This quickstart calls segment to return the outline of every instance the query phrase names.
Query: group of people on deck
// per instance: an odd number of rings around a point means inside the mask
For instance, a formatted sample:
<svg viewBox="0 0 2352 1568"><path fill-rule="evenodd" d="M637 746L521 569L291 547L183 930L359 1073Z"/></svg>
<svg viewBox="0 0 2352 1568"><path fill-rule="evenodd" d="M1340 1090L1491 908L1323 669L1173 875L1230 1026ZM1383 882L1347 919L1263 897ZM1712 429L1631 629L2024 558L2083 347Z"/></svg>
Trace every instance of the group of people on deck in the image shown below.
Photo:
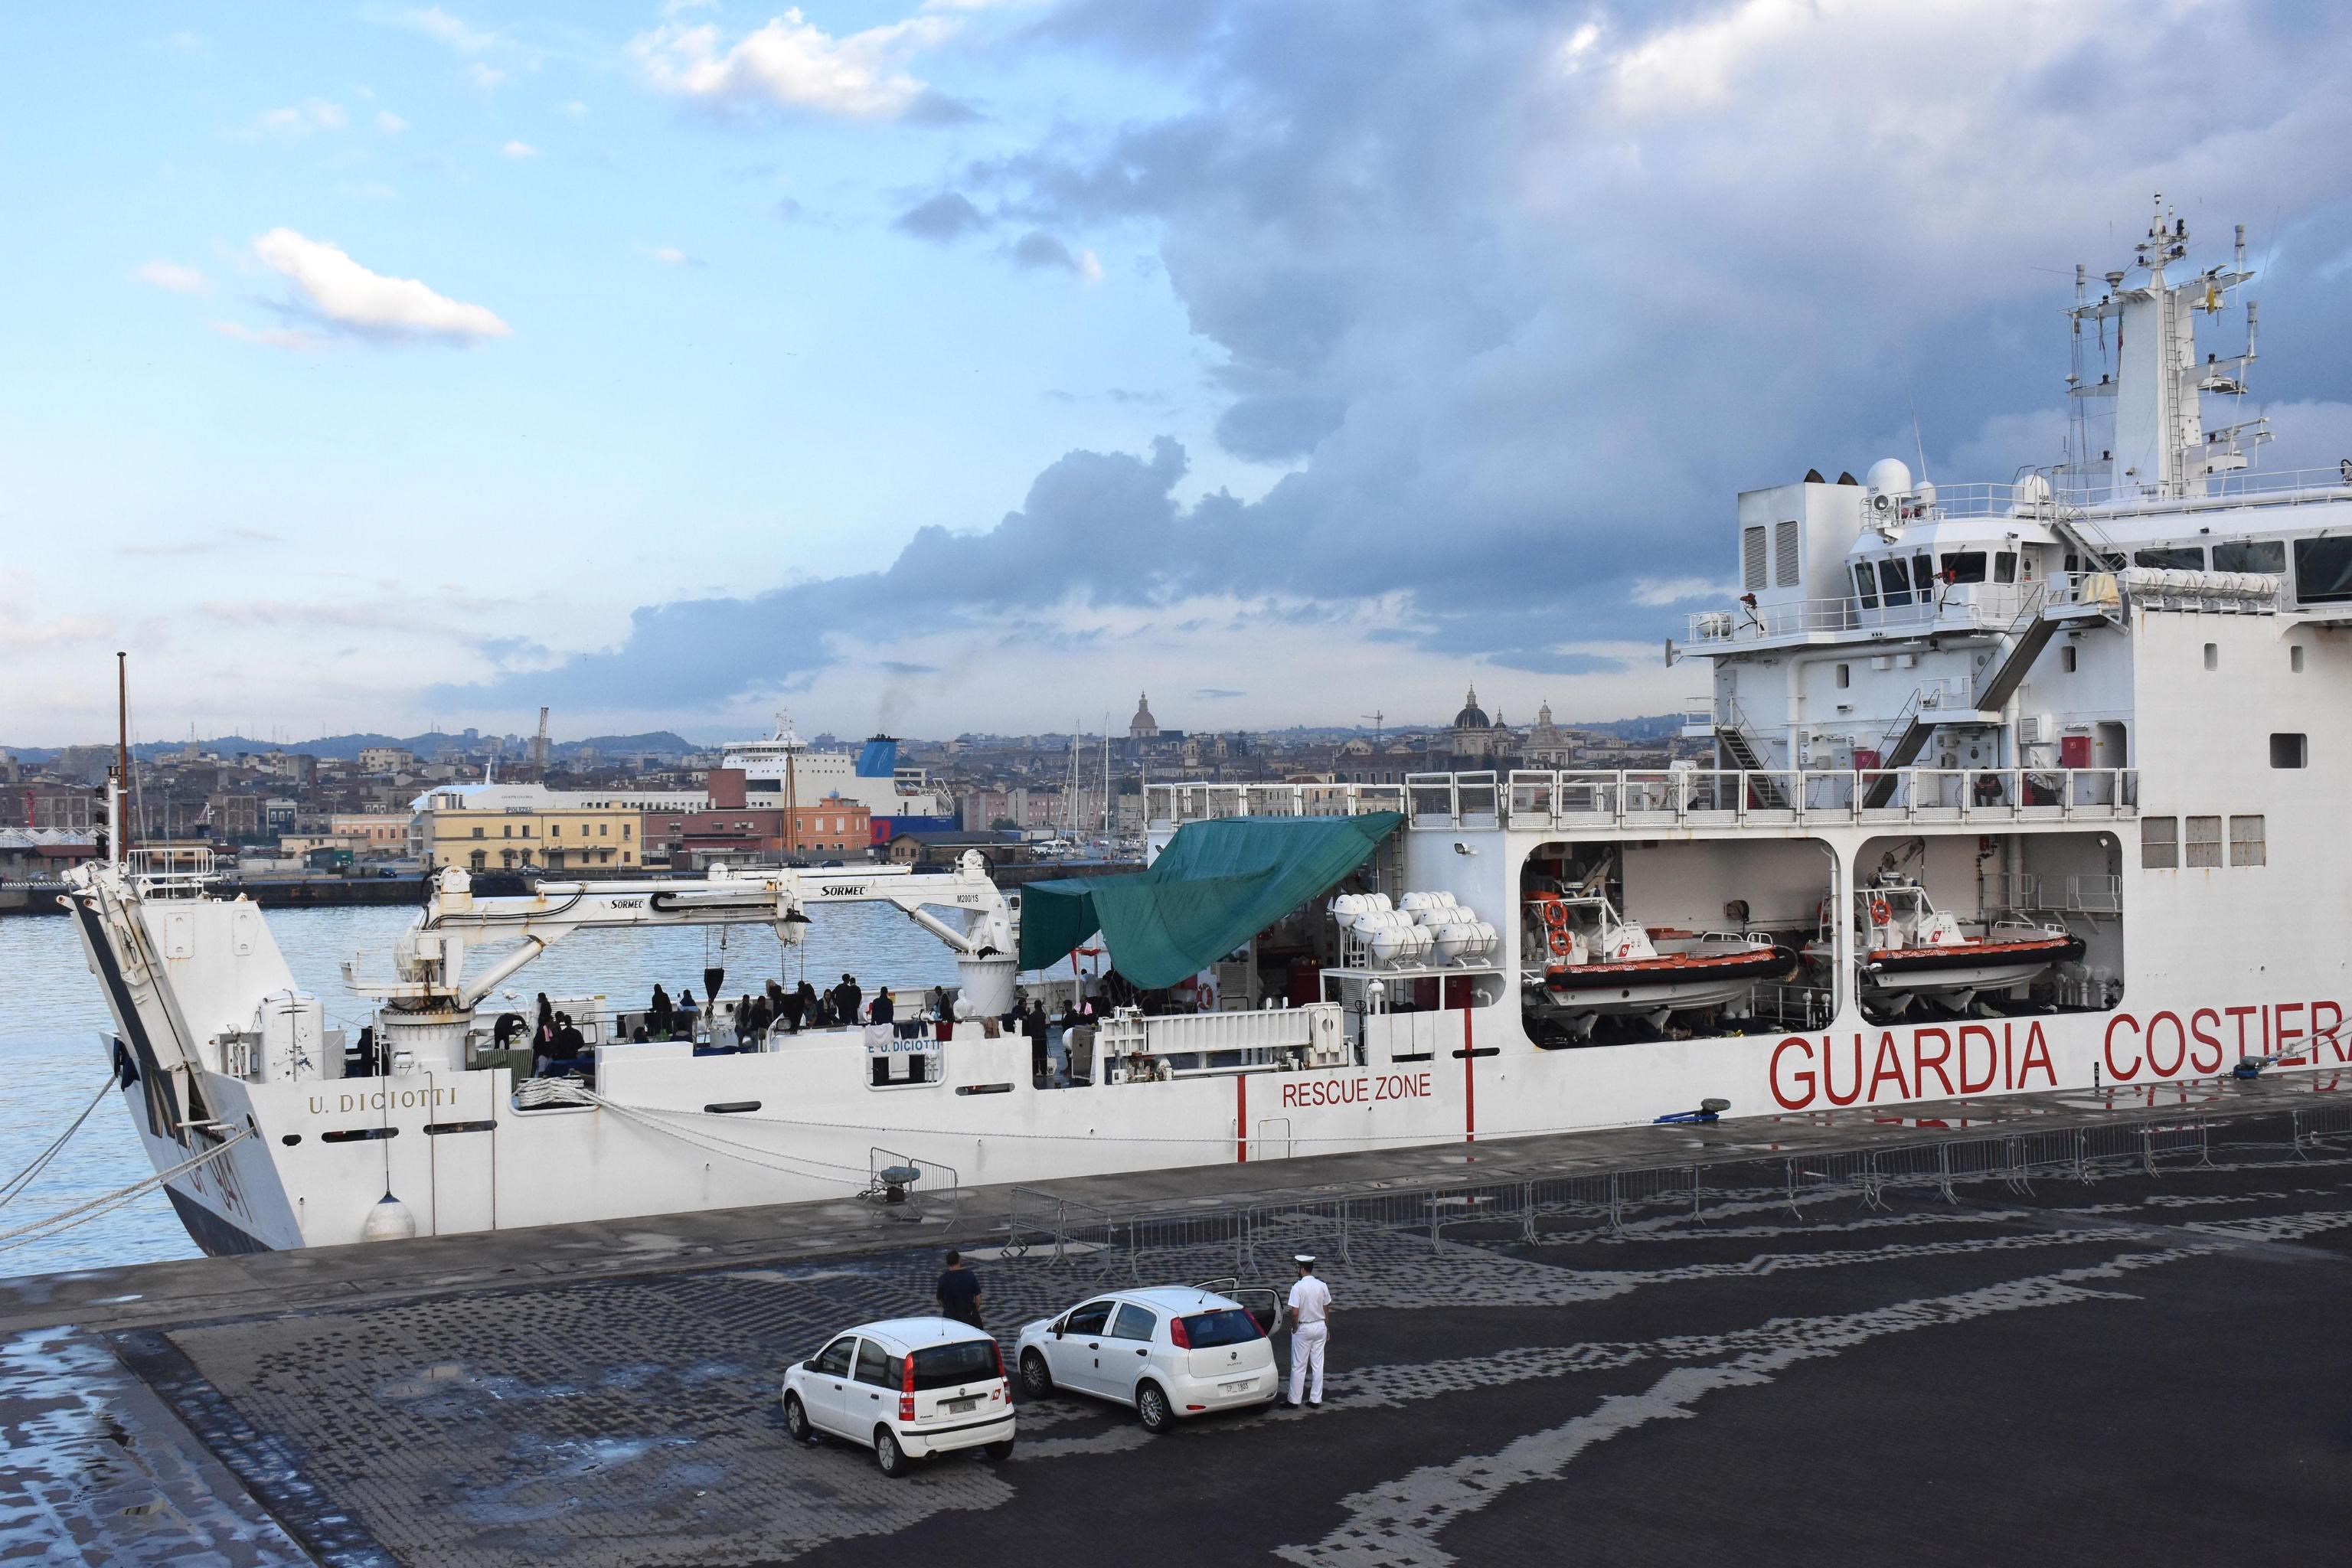
<svg viewBox="0 0 2352 1568"><path fill-rule="evenodd" d="M853 973L844 973L838 984L820 993L805 977L791 989L772 978L759 993L744 993L732 1006L709 1005L708 1044L698 1041L698 1026L707 1009L686 986L674 998L660 983L654 985L647 1005L627 1037L633 1042L694 1041L697 1053L754 1050L779 1025L787 1033L864 1026L898 1027L901 1002L887 986L868 996ZM1041 1089L1090 1085L1095 1076L1095 1004L1073 998L1056 1019L1039 998L1020 999L994 1023L1005 1033L1024 1037L1030 1047L1034 1083ZM537 1076L573 1073L593 1078L593 1059L581 1029L541 992L530 1039ZM947 988L935 985L917 1000L906 1024L950 1020L954 1004Z"/></svg>

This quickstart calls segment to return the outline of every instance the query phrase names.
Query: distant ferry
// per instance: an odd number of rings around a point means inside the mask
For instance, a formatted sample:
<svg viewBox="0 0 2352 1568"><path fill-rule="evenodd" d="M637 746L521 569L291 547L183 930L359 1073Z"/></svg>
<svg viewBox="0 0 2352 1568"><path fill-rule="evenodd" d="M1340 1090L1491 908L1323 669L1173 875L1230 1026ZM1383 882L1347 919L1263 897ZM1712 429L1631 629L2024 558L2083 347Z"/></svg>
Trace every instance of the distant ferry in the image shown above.
<svg viewBox="0 0 2352 1568"><path fill-rule="evenodd" d="M929 782L927 770L898 762L898 738L877 732L858 747L812 747L793 731L787 715L779 713L775 731L764 738L730 742L725 747L721 765L744 771L748 805L767 808L782 807L788 795L801 807L833 797L866 807L877 826L887 824L889 833L953 830L960 826L951 796Z"/></svg>
<svg viewBox="0 0 2352 1568"><path fill-rule="evenodd" d="M1692 618L1688 648L1713 669L1688 731L1715 743L1714 767L1413 774L1400 784L1166 784L1149 786L1150 869L1029 883L1016 907L973 853L952 872L790 868L477 896L465 870L444 869L386 972L352 977L379 1002L366 1048L331 1035L251 904L210 896L205 868L136 854L77 868L67 898L117 1023L107 1041L129 1114L191 1234L210 1251L271 1248L866 1194L886 1203L929 1188L1501 1139L1643 1121L1708 1106L1792 1115L2031 1090L2116 1091L2185 1105L2229 1075L2352 1068L2352 854L2341 827L2352 695L2352 466L2254 479L2262 418L2206 425L2205 409L2244 394L2255 344L2204 352L2194 335L2251 277L2242 256L2190 270L2187 225L2159 207L2131 268L2076 280L2072 460L1995 485L1938 487L1895 459L1741 494L1727 541L1737 600ZM579 932L746 922L796 943L825 903L890 902L955 952L961 984L941 1016L759 1037L743 1051L724 1013L697 1038L627 1044L640 1016L583 1015L584 1064L540 1079L494 996L545 947ZM1097 994L1090 1081L1057 1089L1033 1079L1030 1042L985 1023L1099 944L1118 980L1178 1004L1148 1014L1109 983ZM857 798L880 814L941 810L881 737L858 754L805 748L785 727L729 752L766 795Z"/></svg>

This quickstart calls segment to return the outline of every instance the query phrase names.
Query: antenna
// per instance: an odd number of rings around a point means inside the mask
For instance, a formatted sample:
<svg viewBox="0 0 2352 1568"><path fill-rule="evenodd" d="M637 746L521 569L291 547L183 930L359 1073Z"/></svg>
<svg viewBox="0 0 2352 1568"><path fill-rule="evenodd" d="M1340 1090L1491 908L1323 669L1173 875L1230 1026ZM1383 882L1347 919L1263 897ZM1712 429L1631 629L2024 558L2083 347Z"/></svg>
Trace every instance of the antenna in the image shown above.
<svg viewBox="0 0 2352 1568"><path fill-rule="evenodd" d="M1377 710L1368 714L1360 714L1360 718L1368 718L1373 721L1375 732L1373 744L1377 752L1382 738L1382 728L1384 721L1384 711Z"/></svg>
<svg viewBox="0 0 2352 1568"><path fill-rule="evenodd" d="M1924 452L1924 444L1916 405L1916 396L1909 375L1906 373L1906 396L1915 433L1915 446L1919 460L1919 479L1924 483L1928 481L1927 467Z"/></svg>

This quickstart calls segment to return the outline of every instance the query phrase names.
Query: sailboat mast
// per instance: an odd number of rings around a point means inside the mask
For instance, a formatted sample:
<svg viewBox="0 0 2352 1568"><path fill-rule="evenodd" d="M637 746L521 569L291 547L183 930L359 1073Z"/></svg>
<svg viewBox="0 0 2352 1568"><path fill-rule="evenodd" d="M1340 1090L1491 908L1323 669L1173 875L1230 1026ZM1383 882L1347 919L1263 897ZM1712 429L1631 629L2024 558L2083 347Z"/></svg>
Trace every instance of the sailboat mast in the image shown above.
<svg viewBox="0 0 2352 1568"><path fill-rule="evenodd" d="M118 650L118 759L113 799L110 810L110 826L115 863L121 865L127 859L129 830L124 818L131 776L127 735L127 652Z"/></svg>

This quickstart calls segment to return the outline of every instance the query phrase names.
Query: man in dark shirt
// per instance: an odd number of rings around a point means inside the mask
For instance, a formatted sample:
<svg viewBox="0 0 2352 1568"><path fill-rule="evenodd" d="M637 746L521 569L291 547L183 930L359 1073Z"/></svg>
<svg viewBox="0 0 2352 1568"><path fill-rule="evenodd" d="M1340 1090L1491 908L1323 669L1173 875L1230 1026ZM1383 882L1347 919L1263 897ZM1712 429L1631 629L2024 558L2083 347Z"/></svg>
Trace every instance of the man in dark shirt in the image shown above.
<svg viewBox="0 0 2352 1568"><path fill-rule="evenodd" d="M959 1251L951 1250L946 1254L946 1268L940 1278L935 1291L942 1316L977 1329L983 1327L981 1315L982 1287L976 1274L965 1266Z"/></svg>
<svg viewBox="0 0 2352 1568"><path fill-rule="evenodd" d="M853 975L845 973L839 985L835 988L834 1000L836 1021L840 1026L854 1027L858 1023L863 993Z"/></svg>

